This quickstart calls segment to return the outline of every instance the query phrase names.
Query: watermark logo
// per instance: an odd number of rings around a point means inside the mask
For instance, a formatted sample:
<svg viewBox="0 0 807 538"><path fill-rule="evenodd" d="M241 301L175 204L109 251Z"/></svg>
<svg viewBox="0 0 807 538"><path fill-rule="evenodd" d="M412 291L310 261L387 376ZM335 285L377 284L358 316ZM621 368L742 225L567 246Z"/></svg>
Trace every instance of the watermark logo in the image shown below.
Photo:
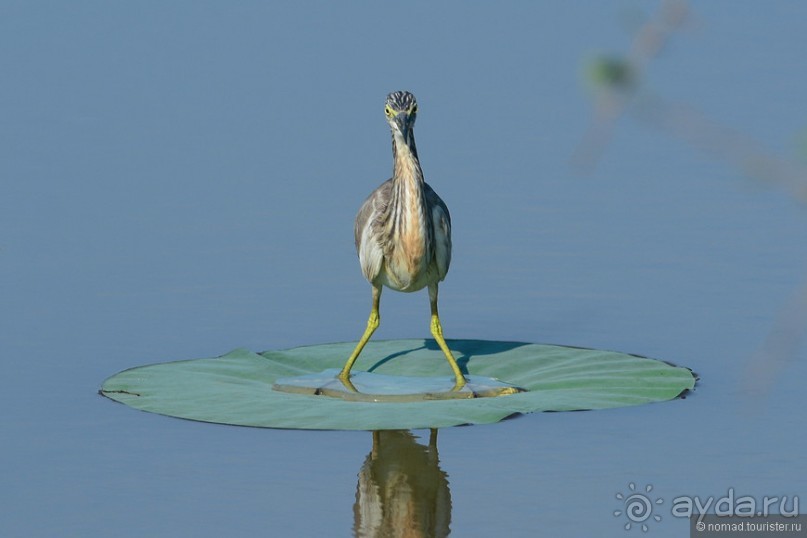
<svg viewBox="0 0 807 538"><path fill-rule="evenodd" d="M702 530L700 526L704 517L708 514L718 517L735 517L744 518L776 516L787 518L796 518L799 513L799 496L766 496L758 498L748 495L738 495L733 488L728 488L726 495L705 497L693 496L677 496L670 501L669 513L675 518L694 518L697 522L696 530ZM649 531L653 522L661 522L663 518L661 514L664 499L653 494L653 485L648 484L643 489L638 489L635 483L631 482L627 485L629 491L616 493L615 497L620 503L619 508L613 511L613 516L627 520L623 527L627 531L637 528L645 532Z"/></svg>
<svg viewBox="0 0 807 538"><path fill-rule="evenodd" d="M674 517L688 518L692 516L698 516L699 523L707 513L725 517L735 516L740 517L765 517L776 514L786 517L796 517L799 513L799 498L795 496L765 496L758 499L749 495L736 495L734 488L729 488L727 494L718 498L711 496L703 498L696 496L680 496L673 499L671 512Z"/></svg>
<svg viewBox="0 0 807 538"><path fill-rule="evenodd" d="M617 500L622 501L622 507L613 512L614 517L624 516L627 520L624 526L625 530L631 530L635 526L645 532L649 531L649 523L653 521L659 522L662 520L662 516L655 512L657 507L664 503L663 498L654 498L651 494L653 489L653 485L646 485L643 492L638 492L635 484L632 482L628 484L630 492L624 493L619 492L615 495Z"/></svg>

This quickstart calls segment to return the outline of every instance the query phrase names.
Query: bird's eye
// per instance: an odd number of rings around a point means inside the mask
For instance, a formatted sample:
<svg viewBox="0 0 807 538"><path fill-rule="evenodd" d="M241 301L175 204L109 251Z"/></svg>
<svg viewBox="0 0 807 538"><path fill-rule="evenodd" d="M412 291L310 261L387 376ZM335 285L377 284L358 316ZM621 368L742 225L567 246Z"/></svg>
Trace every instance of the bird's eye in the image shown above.
<svg viewBox="0 0 807 538"><path fill-rule="evenodd" d="M418 106L416 105L412 108L411 112L412 114L416 114L418 111Z"/></svg>
<svg viewBox="0 0 807 538"><path fill-rule="evenodd" d="M386 104L385 109L385 114L388 116L392 116L393 114L393 112L390 106Z"/></svg>

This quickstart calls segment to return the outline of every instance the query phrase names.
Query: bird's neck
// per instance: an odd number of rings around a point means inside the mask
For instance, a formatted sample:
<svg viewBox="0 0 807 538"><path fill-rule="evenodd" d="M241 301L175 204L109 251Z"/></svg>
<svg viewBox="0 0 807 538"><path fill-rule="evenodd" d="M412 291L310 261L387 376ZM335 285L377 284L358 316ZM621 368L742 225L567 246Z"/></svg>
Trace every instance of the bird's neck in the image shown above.
<svg viewBox="0 0 807 538"><path fill-rule="evenodd" d="M410 275L417 275L421 269L420 264L431 257L431 221L426 213L427 209L425 184L413 137L406 143L397 133L393 139L394 168L392 182L392 190L389 208L391 215L389 222L391 233L399 235L400 241L393 244L405 261Z"/></svg>
<svg viewBox="0 0 807 538"><path fill-rule="evenodd" d="M393 181L397 183L412 183L418 190L424 182L423 172L419 162L413 133L407 142L399 135L395 134L393 137Z"/></svg>

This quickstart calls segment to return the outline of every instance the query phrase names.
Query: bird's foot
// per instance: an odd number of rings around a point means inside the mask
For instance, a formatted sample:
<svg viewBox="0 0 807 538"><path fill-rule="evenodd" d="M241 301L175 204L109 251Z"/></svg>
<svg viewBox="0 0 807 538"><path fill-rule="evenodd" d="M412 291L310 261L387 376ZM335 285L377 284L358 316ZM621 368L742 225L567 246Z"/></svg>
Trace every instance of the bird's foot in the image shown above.
<svg viewBox="0 0 807 538"><path fill-rule="evenodd" d="M466 383L467 383L464 377L458 377L454 386L451 390L451 392L457 392L461 390L465 387Z"/></svg>
<svg viewBox="0 0 807 538"><path fill-rule="evenodd" d="M343 385L348 391L352 392L357 393L358 391L353 384L349 379L350 375L342 371L337 377L337 378Z"/></svg>

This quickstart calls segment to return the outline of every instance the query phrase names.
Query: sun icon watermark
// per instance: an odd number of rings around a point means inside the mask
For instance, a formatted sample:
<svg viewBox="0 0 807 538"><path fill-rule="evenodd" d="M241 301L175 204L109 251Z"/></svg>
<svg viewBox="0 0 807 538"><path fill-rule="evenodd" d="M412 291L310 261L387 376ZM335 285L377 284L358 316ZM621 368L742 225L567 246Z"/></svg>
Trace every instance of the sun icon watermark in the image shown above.
<svg viewBox="0 0 807 538"><path fill-rule="evenodd" d="M648 523L652 521L660 522L663 519L661 515L653 513L655 507L662 504L664 502L662 498L651 498L651 493L653 489L652 485L646 485L643 492L638 492L635 484L632 482L628 484L629 492L624 494L619 492L614 496L623 503L623 508L613 512L614 517L619 517L624 514L628 521L624 526L626 531L630 531L635 526L645 532L649 530Z"/></svg>

